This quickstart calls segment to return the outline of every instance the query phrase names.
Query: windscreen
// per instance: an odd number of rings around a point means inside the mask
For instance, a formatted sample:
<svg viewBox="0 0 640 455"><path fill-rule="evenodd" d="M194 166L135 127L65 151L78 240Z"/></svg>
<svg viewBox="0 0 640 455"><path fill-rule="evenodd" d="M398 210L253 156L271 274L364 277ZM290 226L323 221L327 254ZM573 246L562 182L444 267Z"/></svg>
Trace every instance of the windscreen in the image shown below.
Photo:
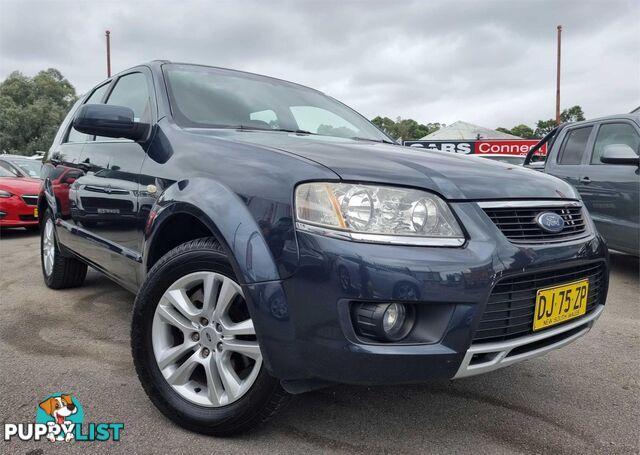
<svg viewBox="0 0 640 455"><path fill-rule="evenodd" d="M166 76L173 115L179 125L187 127L222 128L237 128L297 131L313 134L383 141L390 140L364 117L337 101L315 90L283 81L262 76L227 70L186 65L165 65L163 69Z"/></svg>

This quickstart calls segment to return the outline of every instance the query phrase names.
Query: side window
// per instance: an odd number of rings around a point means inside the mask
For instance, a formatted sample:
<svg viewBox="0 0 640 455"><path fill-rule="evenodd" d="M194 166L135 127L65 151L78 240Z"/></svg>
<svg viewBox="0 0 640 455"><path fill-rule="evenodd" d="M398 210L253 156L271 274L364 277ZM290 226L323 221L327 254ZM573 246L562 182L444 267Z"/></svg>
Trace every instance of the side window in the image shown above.
<svg viewBox="0 0 640 455"><path fill-rule="evenodd" d="M150 123L151 119L150 111L149 92L145 75L141 73L132 73L122 77L118 80L107 101L107 104L112 105L124 106L132 109L134 113L134 117L137 122Z"/></svg>
<svg viewBox="0 0 640 455"><path fill-rule="evenodd" d="M563 165L574 165L581 164L588 142L593 126L580 128L569 131L564 141L563 147L558 158L558 164Z"/></svg>
<svg viewBox="0 0 640 455"><path fill-rule="evenodd" d="M629 146L638 154L640 154L640 136L630 124L623 123L602 124L598 131L593 153L591 160L591 164L604 164L600 160L605 147L609 145L618 144L624 144Z"/></svg>
<svg viewBox="0 0 640 455"><path fill-rule="evenodd" d="M108 83L96 88L93 93L86 100L85 104L100 104L110 84ZM67 138L66 142L85 142L91 140L91 136L89 136L76 130L71 126Z"/></svg>
<svg viewBox="0 0 640 455"><path fill-rule="evenodd" d="M292 106L290 110L299 128L312 133L345 137L353 137L358 135L358 130L355 126L336 114L327 110L313 106Z"/></svg>

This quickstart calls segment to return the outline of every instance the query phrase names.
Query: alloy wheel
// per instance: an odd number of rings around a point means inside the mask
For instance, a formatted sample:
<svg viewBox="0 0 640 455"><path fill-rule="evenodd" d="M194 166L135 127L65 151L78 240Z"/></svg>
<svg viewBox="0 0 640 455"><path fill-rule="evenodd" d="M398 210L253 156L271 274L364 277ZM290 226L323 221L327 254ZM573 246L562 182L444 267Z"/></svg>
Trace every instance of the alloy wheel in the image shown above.
<svg viewBox="0 0 640 455"><path fill-rule="evenodd" d="M52 219L47 219L44 230L43 235L43 242L42 251L44 268L46 276L50 276L52 272L55 258L55 250L54 227Z"/></svg>
<svg viewBox="0 0 640 455"><path fill-rule="evenodd" d="M241 398L253 385L260 371L262 358L253 323L249 315L241 288L233 279L219 273L204 271L189 274L177 280L164 293L156 308L152 325L152 345L157 364L165 380L180 396L193 403L208 407L218 407L230 404Z"/></svg>

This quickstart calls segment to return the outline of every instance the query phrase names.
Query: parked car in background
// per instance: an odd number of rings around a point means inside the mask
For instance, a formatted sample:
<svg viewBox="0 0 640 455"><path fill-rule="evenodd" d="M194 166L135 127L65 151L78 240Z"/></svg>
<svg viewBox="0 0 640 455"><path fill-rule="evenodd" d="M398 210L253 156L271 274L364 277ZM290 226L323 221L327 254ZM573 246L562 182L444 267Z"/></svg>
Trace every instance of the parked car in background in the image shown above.
<svg viewBox="0 0 640 455"><path fill-rule="evenodd" d="M74 168L60 165L55 167L50 164L42 166L42 179L48 179L51 183L53 192L56 196L56 203L60 211L63 216L69 216L71 208L69 193L71 187L77 178L84 175L84 171Z"/></svg>
<svg viewBox="0 0 640 455"><path fill-rule="evenodd" d="M611 249L640 256L640 113L631 113L611 116L562 125L554 130L540 142L547 142L547 158L544 164L536 163L531 167L563 179L576 188L589 211L599 232L603 235ZM530 156L536 151L533 147Z"/></svg>
<svg viewBox="0 0 640 455"><path fill-rule="evenodd" d="M519 165L519 166L523 165L526 156L518 155L495 154L474 154L469 156L477 157L503 162L508 164Z"/></svg>
<svg viewBox="0 0 640 455"><path fill-rule="evenodd" d="M45 155L45 152L41 151L36 151L34 154L26 158L29 158L27 159L42 161Z"/></svg>
<svg viewBox="0 0 640 455"><path fill-rule="evenodd" d="M459 155L399 146L361 115L321 92L286 81L229 69L156 61L124 71L99 84L79 100L63 122L45 159L46 166L77 169L71 188L58 192L52 179L45 179L39 205L42 215L41 258L44 283L55 289L82 285L89 265L136 294L131 323L132 355L142 387L159 410L184 428L208 434L226 435L246 430L270 417L287 400L287 392L300 393L333 384L399 384L483 374L564 346L587 333L604 310L609 272L607 249L573 187L559 179L527 169ZM57 201L69 198L69 212Z"/></svg>
<svg viewBox="0 0 640 455"><path fill-rule="evenodd" d="M41 184L41 180L23 176L17 177L5 168L0 165L0 227L23 227L29 230L37 230L39 227L37 202Z"/></svg>
<svg viewBox="0 0 640 455"><path fill-rule="evenodd" d="M0 167L1 167L7 170L17 177L23 176L33 178L41 178L41 171L42 163L24 156L4 154L5 155L0 155Z"/></svg>

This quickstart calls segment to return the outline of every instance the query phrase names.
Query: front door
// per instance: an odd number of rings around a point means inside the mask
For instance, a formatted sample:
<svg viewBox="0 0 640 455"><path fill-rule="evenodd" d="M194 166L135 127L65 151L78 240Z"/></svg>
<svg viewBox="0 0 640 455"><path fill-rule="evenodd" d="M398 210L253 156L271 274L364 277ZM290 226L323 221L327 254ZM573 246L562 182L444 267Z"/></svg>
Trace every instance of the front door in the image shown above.
<svg viewBox="0 0 640 455"><path fill-rule="evenodd" d="M608 145L619 144L629 145L637 154L640 149L640 135L636 126L630 122L617 120L600 124L597 133L593 152L588 156L589 160L584 167L580 189L581 195L599 231L606 238L610 248L636 254L640 249L639 241L640 225L640 179L638 165L605 164L601 162L600 158L604 149Z"/></svg>
<svg viewBox="0 0 640 455"><path fill-rule="evenodd" d="M546 172L564 180L575 188L580 192L581 180L583 173L583 160L586 155L592 141L591 137L593 129L592 125L573 128L569 128L565 129L564 137L560 138L560 146L557 153L551 158L553 162L549 162L545 168Z"/></svg>
<svg viewBox="0 0 640 455"><path fill-rule="evenodd" d="M83 256L106 273L131 288L136 288L137 268L141 262L140 241L141 223L145 222L139 210L138 197L140 187L139 174L145 155L145 144L126 139L96 137L83 145L79 164L86 172L74 182L71 198L72 216L79 242L83 244L81 249ZM106 104L125 106L133 109L136 122L153 124L155 107L150 74L145 67L120 76L106 98Z"/></svg>

